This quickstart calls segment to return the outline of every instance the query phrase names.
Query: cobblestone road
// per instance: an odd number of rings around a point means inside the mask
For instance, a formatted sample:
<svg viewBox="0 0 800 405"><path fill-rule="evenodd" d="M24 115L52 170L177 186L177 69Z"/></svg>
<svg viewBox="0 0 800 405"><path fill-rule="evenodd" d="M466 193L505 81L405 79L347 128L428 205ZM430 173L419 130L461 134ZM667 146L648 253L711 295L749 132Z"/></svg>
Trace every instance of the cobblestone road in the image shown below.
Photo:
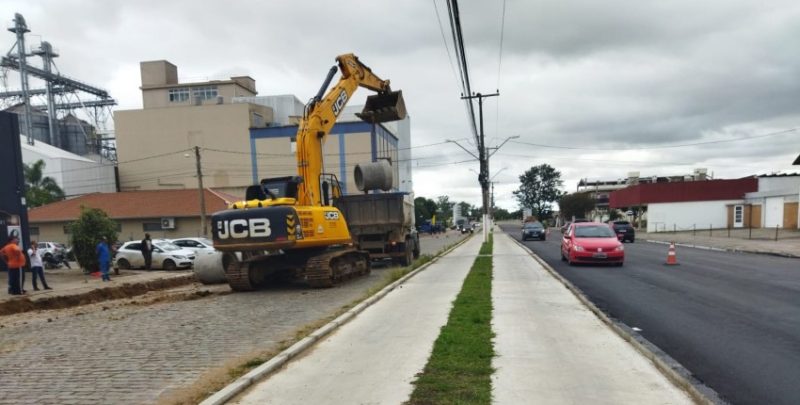
<svg viewBox="0 0 800 405"><path fill-rule="evenodd" d="M220 366L230 359L277 347L282 340L289 339L298 328L331 315L340 308L363 296L368 289L380 283L390 268L377 268L370 276L354 280L332 289L310 289L302 286L286 285L253 293L214 295L198 300L156 304L142 307L97 305L85 312L52 311L45 314L31 314L29 320L20 323L20 317L0 319L0 404L126 404L153 403L165 392L191 384L208 369ZM423 238L422 253L433 253L461 238L451 233L450 237Z"/></svg>

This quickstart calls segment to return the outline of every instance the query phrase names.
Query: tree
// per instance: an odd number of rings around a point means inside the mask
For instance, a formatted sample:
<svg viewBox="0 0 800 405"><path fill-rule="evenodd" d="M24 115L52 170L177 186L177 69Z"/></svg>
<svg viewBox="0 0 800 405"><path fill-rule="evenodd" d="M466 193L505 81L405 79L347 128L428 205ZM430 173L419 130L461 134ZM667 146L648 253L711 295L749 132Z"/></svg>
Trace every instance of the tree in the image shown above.
<svg viewBox="0 0 800 405"><path fill-rule="evenodd" d="M46 165L44 161L40 159L31 165L25 164L23 168L26 187L25 195L28 208L32 208L48 204L57 201L63 200L65 196L63 191L54 179L48 176L43 176L44 169Z"/></svg>
<svg viewBox="0 0 800 405"><path fill-rule="evenodd" d="M436 214L437 210L437 206L436 202L430 199L423 197L417 197L414 201L415 207L416 223L419 225L423 224L425 220L429 220L432 216Z"/></svg>
<svg viewBox="0 0 800 405"><path fill-rule="evenodd" d="M497 207L493 209L493 211L494 219L499 221L502 220L506 220L513 219L513 218L510 212L505 209L498 207Z"/></svg>
<svg viewBox="0 0 800 405"><path fill-rule="evenodd" d="M469 203L462 201L457 204L460 213L462 217L469 217L471 213L470 209L472 207Z"/></svg>
<svg viewBox="0 0 800 405"><path fill-rule="evenodd" d="M584 218L587 212L591 211L595 206L595 200L591 197L589 193L575 193L571 194L565 194L560 198L559 203L561 214L564 218L572 218L573 216L577 218Z"/></svg>
<svg viewBox="0 0 800 405"><path fill-rule="evenodd" d="M453 216L453 203L451 203L448 196L438 196L436 201L438 214L437 217L437 224L440 221L444 222L445 221Z"/></svg>
<svg viewBox="0 0 800 405"><path fill-rule="evenodd" d="M560 172L547 164L532 167L519 177L521 185L519 189L513 192L521 207L526 208L531 208L534 215L541 221L551 217L552 211L551 204L558 200L562 194L559 189L563 184Z"/></svg>
<svg viewBox="0 0 800 405"><path fill-rule="evenodd" d="M104 236L109 243L112 244L117 240L117 232L118 226L116 222L110 218L103 210L92 208L81 207L81 213L76 221L68 225L71 238L71 242L76 259L85 272L91 272L96 270L99 266L96 253L96 246Z"/></svg>

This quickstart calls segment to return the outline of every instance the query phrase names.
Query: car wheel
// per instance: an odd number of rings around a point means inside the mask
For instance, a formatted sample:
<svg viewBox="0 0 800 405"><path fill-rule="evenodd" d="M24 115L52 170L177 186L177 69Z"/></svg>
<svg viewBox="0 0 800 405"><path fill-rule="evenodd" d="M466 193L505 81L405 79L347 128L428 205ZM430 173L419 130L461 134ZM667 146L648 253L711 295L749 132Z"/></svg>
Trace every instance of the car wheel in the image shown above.
<svg viewBox="0 0 800 405"><path fill-rule="evenodd" d="M164 261L162 267L165 270L175 270L177 267L175 262L169 259L168 259Z"/></svg>
<svg viewBox="0 0 800 405"><path fill-rule="evenodd" d="M564 254L562 249L561 254L561 261L567 261L567 259Z"/></svg>
<svg viewBox="0 0 800 405"><path fill-rule="evenodd" d="M630 243L634 243L635 239L633 238L629 240Z"/></svg>
<svg viewBox="0 0 800 405"><path fill-rule="evenodd" d="M117 260L116 267L119 269L121 269L126 270L131 268L130 263L125 259L122 258Z"/></svg>
<svg viewBox="0 0 800 405"><path fill-rule="evenodd" d="M542 236L541 239L541 241L545 241L546 240L546 236Z"/></svg>
<svg viewBox="0 0 800 405"><path fill-rule="evenodd" d="M568 265L570 266L574 266L575 262L571 260L571 258L568 254L566 260Z"/></svg>
<svg viewBox="0 0 800 405"><path fill-rule="evenodd" d="M622 267L624 263L625 262L617 262L619 263L615 263L613 264L617 267Z"/></svg>

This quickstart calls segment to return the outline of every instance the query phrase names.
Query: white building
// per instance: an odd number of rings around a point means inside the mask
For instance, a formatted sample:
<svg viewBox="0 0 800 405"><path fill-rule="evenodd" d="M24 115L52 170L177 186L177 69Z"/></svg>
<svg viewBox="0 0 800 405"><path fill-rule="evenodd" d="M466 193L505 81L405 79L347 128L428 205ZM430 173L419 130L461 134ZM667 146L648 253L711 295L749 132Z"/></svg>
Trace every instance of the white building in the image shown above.
<svg viewBox="0 0 800 405"><path fill-rule="evenodd" d="M781 174L763 175L758 177L758 191L745 194L745 204L764 207L760 211L760 222L763 227L770 228L777 227L791 229L800 229L798 222L798 217L800 213L800 174ZM759 215L757 209L754 215Z"/></svg>
<svg viewBox="0 0 800 405"><path fill-rule="evenodd" d="M45 164L43 176L53 178L68 198L89 193L102 192L117 192L116 185L114 163L99 156L96 156L97 161L52 146L43 142L37 141L32 145L27 144L27 136L21 135L21 144L23 163L30 165L42 159Z"/></svg>

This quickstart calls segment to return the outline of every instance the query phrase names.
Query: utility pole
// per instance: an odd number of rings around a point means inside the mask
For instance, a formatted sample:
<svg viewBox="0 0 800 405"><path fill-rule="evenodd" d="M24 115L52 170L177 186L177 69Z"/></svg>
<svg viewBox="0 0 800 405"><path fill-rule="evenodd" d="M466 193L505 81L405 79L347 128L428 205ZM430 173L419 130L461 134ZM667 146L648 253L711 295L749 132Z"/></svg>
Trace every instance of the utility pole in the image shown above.
<svg viewBox="0 0 800 405"><path fill-rule="evenodd" d="M208 236L207 224L206 219L206 208L204 195L203 176L201 166L201 157L200 150L199 146L195 146L196 169L198 182L198 186L200 206L200 217L202 233L204 237Z"/></svg>
<svg viewBox="0 0 800 405"><path fill-rule="evenodd" d="M473 95L460 97L463 99L473 99L477 97L479 106L479 136L478 143L480 167L479 182L482 188L483 214L483 230L484 242L488 242L489 229L489 175L488 177L489 169L488 152L485 146L485 142L482 105L484 98L499 96L499 91L491 94L485 94L477 93Z"/></svg>

